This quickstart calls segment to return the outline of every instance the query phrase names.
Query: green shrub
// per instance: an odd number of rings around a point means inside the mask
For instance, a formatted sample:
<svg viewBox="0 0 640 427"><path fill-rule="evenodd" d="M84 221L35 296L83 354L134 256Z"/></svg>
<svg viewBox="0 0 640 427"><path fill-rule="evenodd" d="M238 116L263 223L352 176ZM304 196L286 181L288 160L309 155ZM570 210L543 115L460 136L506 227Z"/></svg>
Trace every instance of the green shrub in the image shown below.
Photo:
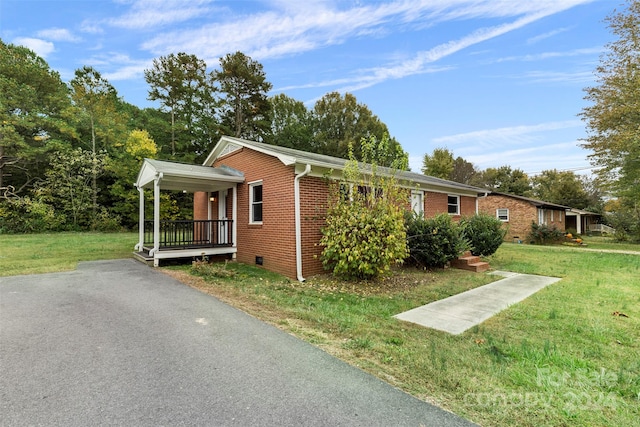
<svg viewBox="0 0 640 427"><path fill-rule="evenodd" d="M394 177L394 169L386 169L384 176L378 174L378 165L389 152L390 142L387 134L378 142L375 137L361 139L362 161L371 166L363 173L350 145L349 160L346 164L340 181L333 181L330 187L330 197L325 226L322 230L320 245L324 247L321 256L323 267L337 276L348 279L371 279L387 272L394 263L401 264L408 254L402 207L406 200L406 194L401 192Z"/></svg>
<svg viewBox="0 0 640 427"><path fill-rule="evenodd" d="M528 237L530 242L537 244L550 244L559 243L564 240L564 233L558 229L555 225L551 227L545 224L541 225L532 222L531 227L531 231Z"/></svg>
<svg viewBox="0 0 640 427"><path fill-rule="evenodd" d="M454 222L448 214L441 214L431 218L425 219L423 215L418 215L414 213L407 213L406 218L407 239L409 251L408 263L427 268L442 267L468 249L468 244L465 240L460 225Z"/></svg>
<svg viewBox="0 0 640 427"><path fill-rule="evenodd" d="M100 207L96 214L96 216L93 220L91 228L92 230L102 232L110 232L121 231L123 227L121 225L121 220L119 216L112 214L109 210L104 207Z"/></svg>
<svg viewBox="0 0 640 427"><path fill-rule="evenodd" d="M493 216L485 214L477 214L461 220L462 231L465 239L469 242L471 251L473 255L482 256L488 256L494 254L503 242L505 237L506 231L502 226L502 222Z"/></svg>
<svg viewBox="0 0 640 427"><path fill-rule="evenodd" d="M16 199L8 199L0 202L0 233L37 233L49 231L60 231L63 227L65 217L60 215L57 215L53 207L43 202L25 197Z"/></svg>
<svg viewBox="0 0 640 427"><path fill-rule="evenodd" d="M322 230L323 235L320 244L324 247L321 257L324 268L330 270L337 276L349 279L369 279L388 272L392 264L401 262L407 256L406 239L402 210L396 205L383 199L371 200L370 204L363 198L356 197L355 200L341 200L329 207L326 220L326 225Z"/></svg>

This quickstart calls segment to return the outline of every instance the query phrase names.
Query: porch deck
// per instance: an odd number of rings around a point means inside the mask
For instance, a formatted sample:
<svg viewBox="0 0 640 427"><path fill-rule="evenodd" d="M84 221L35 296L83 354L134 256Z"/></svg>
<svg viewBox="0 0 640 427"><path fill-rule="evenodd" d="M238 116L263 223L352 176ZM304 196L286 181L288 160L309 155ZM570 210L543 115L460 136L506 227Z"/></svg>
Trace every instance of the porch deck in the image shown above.
<svg viewBox="0 0 640 427"><path fill-rule="evenodd" d="M156 251L153 251L154 243L153 220L144 220L144 244L133 256L142 262L149 263L153 262L153 266L158 266L160 259L188 258L215 255L234 255L237 251L234 241L232 220L192 220L160 221L160 236Z"/></svg>

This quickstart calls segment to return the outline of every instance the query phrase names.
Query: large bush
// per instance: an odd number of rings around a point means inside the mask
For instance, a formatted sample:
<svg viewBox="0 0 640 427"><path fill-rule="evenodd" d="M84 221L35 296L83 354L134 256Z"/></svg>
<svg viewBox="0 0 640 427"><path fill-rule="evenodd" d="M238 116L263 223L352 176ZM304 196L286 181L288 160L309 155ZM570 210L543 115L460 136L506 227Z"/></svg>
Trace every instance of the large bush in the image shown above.
<svg viewBox="0 0 640 427"><path fill-rule="evenodd" d="M530 242L537 244L548 244L561 243L564 239L564 233L558 229L555 225L551 227L545 224L541 225L532 222L531 227L530 233L528 237Z"/></svg>
<svg viewBox="0 0 640 427"><path fill-rule="evenodd" d="M64 216L57 215L53 207L40 201L26 197L24 198L7 199L0 202L0 233L35 233L61 230L65 221Z"/></svg>
<svg viewBox="0 0 640 427"><path fill-rule="evenodd" d="M427 268L442 267L468 249L468 243L464 238L461 226L452 220L448 214L441 214L431 218L426 218L422 215L412 213L406 215L406 226L409 251L408 263Z"/></svg>
<svg viewBox="0 0 640 427"><path fill-rule="evenodd" d="M388 136L378 143L373 137L368 140L362 139L361 144L364 160L371 164L371 169L363 173L351 152L341 180L332 184L326 222L320 244L324 247L321 256L324 268L332 271L335 275L348 279L370 279L385 273L390 270L391 265L401 263L407 257L407 247L403 216L403 197L392 174L387 169L384 176L378 174L377 164L385 155L389 147Z"/></svg>
<svg viewBox="0 0 640 427"><path fill-rule="evenodd" d="M349 279L369 279L387 272L393 263L401 263L406 255L406 237L404 228L403 215L400 208L391 203L379 201L370 204L359 198L351 201L344 200L330 207L320 244L325 247L322 253L323 266L338 276Z"/></svg>
<svg viewBox="0 0 640 427"><path fill-rule="evenodd" d="M493 216L485 214L477 214L470 217L462 219L461 224L464 237L469 242L471 251L473 255L482 256L488 256L494 254L503 242L506 232L502 227L502 222Z"/></svg>

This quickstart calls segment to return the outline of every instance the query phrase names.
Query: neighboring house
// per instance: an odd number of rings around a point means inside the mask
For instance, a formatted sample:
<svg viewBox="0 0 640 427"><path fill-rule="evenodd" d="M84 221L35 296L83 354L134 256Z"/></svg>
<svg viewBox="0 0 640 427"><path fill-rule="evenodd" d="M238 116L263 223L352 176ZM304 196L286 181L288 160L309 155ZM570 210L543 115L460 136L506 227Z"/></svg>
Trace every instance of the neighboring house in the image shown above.
<svg viewBox="0 0 640 427"><path fill-rule="evenodd" d="M505 240L517 240L524 241L531 232L531 224L554 226L561 231L566 231L566 211L570 209L569 207L546 202L521 196L492 192L485 196L478 199L479 211L494 216L498 219L503 222L508 231L505 236Z"/></svg>
<svg viewBox="0 0 640 427"><path fill-rule="evenodd" d="M566 230L572 229L576 230L577 234L582 234L591 231L601 231L598 227L599 223L603 217L599 214L578 209L571 208L566 213Z"/></svg>
<svg viewBox="0 0 640 427"><path fill-rule="evenodd" d="M338 158L225 136L220 139L202 166L193 166L145 159L136 185L139 189L152 188L158 192L165 188L177 189L182 184L182 190L194 193L194 220L180 222L193 229L193 242L187 241L190 233L176 230L176 221L159 221L159 203L154 208L154 221L141 221L139 242L136 249L142 252L139 256L153 259L156 266L161 258L180 257L180 250L187 256L230 254L241 262L261 265L268 269L299 280L323 271L320 256L322 249L319 245L329 194L328 179L340 179L346 160ZM400 171L395 174L400 186L407 191L407 208L431 216L441 213L448 213L456 219L478 213L478 196L486 194L482 189L416 173ZM140 203L144 204L144 192L140 190ZM390 172L385 168L379 168L380 173ZM141 207L141 219L145 213Z"/></svg>

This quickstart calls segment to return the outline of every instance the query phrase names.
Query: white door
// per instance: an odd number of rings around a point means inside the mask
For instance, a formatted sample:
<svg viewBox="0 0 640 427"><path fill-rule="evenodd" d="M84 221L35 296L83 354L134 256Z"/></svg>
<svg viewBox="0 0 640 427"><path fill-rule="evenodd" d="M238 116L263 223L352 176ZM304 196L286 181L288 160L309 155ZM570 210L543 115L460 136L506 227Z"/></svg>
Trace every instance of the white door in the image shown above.
<svg viewBox="0 0 640 427"><path fill-rule="evenodd" d="M219 191L218 212L218 220L227 220L227 190ZM229 228L227 222L220 222L218 229L218 244L228 244L228 232Z"/></svg>
<svg viewBox="0 0 640 427"><path fill-rule="evenodd" d="M411 207L413 211L417 214L422 214L424 210L424 199L423 192L421 191L412 190L411 195Z"/></svg>

